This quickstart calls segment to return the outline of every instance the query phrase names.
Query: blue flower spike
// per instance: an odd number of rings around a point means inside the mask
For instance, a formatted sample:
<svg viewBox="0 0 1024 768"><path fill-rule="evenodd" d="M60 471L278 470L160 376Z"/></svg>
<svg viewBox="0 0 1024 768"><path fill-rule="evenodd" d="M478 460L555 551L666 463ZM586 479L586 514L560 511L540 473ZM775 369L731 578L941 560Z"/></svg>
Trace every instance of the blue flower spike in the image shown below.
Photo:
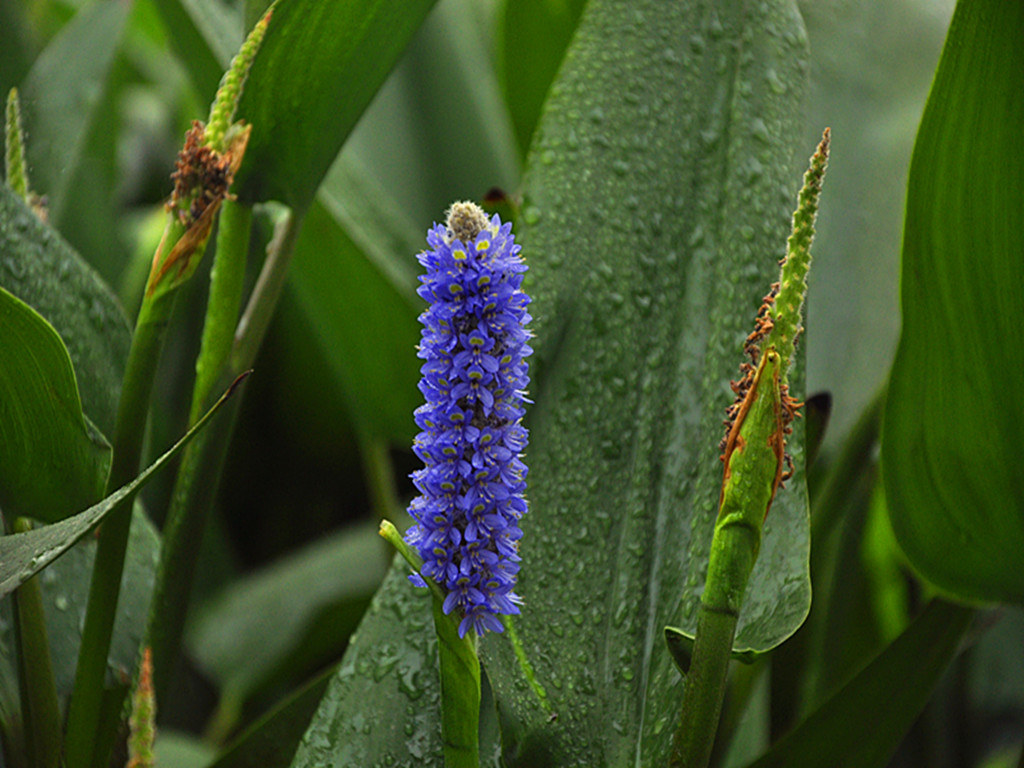
<svg viewBox="0 0 1024 768"><path fill-rule="evenodd" d="M508 222L504 225L496 214L490 218L474 202L453 203L444 225L435 225L427 234L428 249L417 256L425 270L417 293L431 305L420 317L423 328L418 354L423 361L420 387L426 402L414 412L420 431L412 447L425 466L411 475L419 494L410 504L409 513L416 521L404 538L423 559L420 572L409 577L416 586L426 586L423 576L434 580L444 592L443 612L459 616L458 636L464 637L471 628L478 637L488 630L503 632L500 615L519 614L520 597L513 591L519 566L520 518L528 511L525 497L527 469L520 456L527 443L527 431L522 425L528 380L530 299L520 288L526 268Z"/></svg>

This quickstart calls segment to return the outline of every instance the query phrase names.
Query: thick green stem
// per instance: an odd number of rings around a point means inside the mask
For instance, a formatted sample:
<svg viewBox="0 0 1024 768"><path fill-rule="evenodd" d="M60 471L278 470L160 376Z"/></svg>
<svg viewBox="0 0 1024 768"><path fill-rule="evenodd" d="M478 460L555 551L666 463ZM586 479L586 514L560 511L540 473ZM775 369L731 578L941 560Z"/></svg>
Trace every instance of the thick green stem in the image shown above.
<svg viewBox="0 0 1024 768"><path fill-rule="evenodd" d="M23 720L31 765L37 768L57 768L60 762L62 726L39 579L35 576L27 581L13 594L23 707ZM18 533L31 530L31 525L26 519L17 519L13 530Z"/></svg>
<svg viewBox="0 0 1024 768"><path fill-rule="evenodd" d="M438 584L431 579L423 577L431 592L433 613L438 643L441 696L441 718L442 742L446 768L479 768L479 723L481 692L480 664L477 652L476 634L471 630L461 639L458 633L458 617L443 613L444 593ZM404 541L400 533L391 522L385 519L380 523L380 535L396 549L408 563L415 573L419 573L422 566L418 553Z"/></svg>
<svg viewBox="0 0 1024 768"><path fill-rule="evenodd" d="M709 564L705 590L702 596L691 664L687 677L679 728L675 735L670 765L674 768L702 768L708 764L712 752L724 695L733 641L743 596L759 548L760 530L740 521L717 528Z"/></svg>
<svg viewBox="0 0 1024 768"><path fill-rule="evenodd" d="M210 290L199 355L196 362L196 379L193 391L189 422L193 423L201 416L211 399L216 384L223 376L231 351L241 306L252 219L252 208L229 198L223 202L220 214L215 254L210 277Z"/></svg>
<svg viewBox="0 0 1024 768"><path fill-rule="evenodd" d="M152 648L154 689L158 701L166 697L180 651L200 544L214 502L240 402L235 401L229 412L186 450L178 472L163 533L163 550L148 618L146 644ZM297 218L289 213L278 226L261 273L242 320L238 316L251 216L237 207L223 209L207 315L192 404L192 414L199 413L211 394L252 365L278 301L300 224Z"/></svg>
<svg viewBox="0 0 1024 768"><path fill-rule="evenodd" d="M441 728L445 768L479 768L479 722L481 691L480 667L475 633L471 629L462 639L457 634L458 621L451 616L443 613L441 600L432 600L435 625L438 639L439 666L441 693Z"/></svg>
<svg viewBox="0 0 1024 768"><path fill-rule="evenodd" d="M94 741L99 719L105 671L116 611L131 519L133 494L105 519L100 530L77 666L74 690L70 705L65 753L68 768L85 768L91 761ZM164 336L173 305L173 293L164 293L144 300L137 322L125 374L114 435L114 453L105 496L131 481L138 475L152 386Z"/></svg>

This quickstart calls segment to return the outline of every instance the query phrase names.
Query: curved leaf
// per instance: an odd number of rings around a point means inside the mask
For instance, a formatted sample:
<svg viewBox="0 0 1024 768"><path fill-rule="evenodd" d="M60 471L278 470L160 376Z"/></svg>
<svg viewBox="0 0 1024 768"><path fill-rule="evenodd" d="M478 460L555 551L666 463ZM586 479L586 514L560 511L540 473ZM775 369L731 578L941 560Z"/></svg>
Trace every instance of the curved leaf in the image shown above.
<svg viewBox="0 0 1024 768"><path fill-rule="evenodd" d="M793 731L780 740L767 755L753 763L751 768L769 768L793 766L804 768L830 768L837 765L876 768L887 765L902 737L914 722L949 663L959 651L961 640L975 614L972 610L936 600L931 602L907 629L877 657Z"/></svg>
<svg viewBox="0 0 1024 768"><path fill-rule="evenodd" d="M387 756L387 764L443 768L437 642L431 614L431 597L427 591L412 588L406 577L410 569L398 554L392 568L354 636L335 677L331 681L291 764L297 768L330 765L377 765Z"/></svg>
<svg viewBox="0 0 1024 768"><path fill-rule="evenodd" d="M106 434L112 434L123 372L130 342L130 331L120 306L111 292L86 263L51 229L40 221L20 199L4 185L0 185L0 285L40 313L58 332L67 348L77 376L82 406L89 418Z"/></svg>
<svg viewBox="0 0 1024 768"><path fill-rule="evenodd" d="M71 696L96 546L95 539L86 537L39 576L45 602L48 632L58 693L64 703ZM141 505L136 502L126 557L117 614L108 665L108 675L119 683L132 674L138 663L140 645L144 627L136 618L145 615L152 591L160 548L159 535Z"/></svg>
<svg viewBox="0 0 1024 768"><path fill-rule="evenodd" d="M0 505L6 514L34 517L45 522L53 522L97 500L102 494L110 464L111 446L84 417L74 371L66 348L54 328L33 309L0 287L0 326L3 330L3 342L0 346Z"/></svg>
<svg viewBox="0 0 1024 768"><path fill-rule="evenodd" d="M25 532L0 537L0 597L5 596L64 554L124 501L148 482L152 475L178 454L230 397L247 374L242 374L200 420L195 423L176 443L133 480L88 509L58 522Z"/></svg>
<svg viewBox="0 0 1024 768"><path fill-rule="evenodd" d="M290 0L277 5L238 108L238 116L254 127L236 183L239 197L251 201L278 199L304 212L343 143L435 0L361 0L357 2L323 2L319 0Z"/></svg>
<svg viewBox="0 0 1024 768"><path fill-rule="evenodd" d="M310 633L324 622L317 619L333 607L330 624L320 628L319 651L333 642L336 655L359 619L374 590L385 576L386 565L381 556L381 544L376 525L366 524L340 532L232 586L203 606L196 617L188 638L188 646L204 671L241 703L291 657L304 656L311 662ZM267 622L267 616L274 616L274 622Z"/></svg>
<svg viewBox="0 0 1024 768"><path fill-rule="evenodd" d="M1024 459L1024 377L1020 376L1020 355L1015 343L1024 313L1024 238L1020 202L1024 194L1024 158L1013 150L1024 115L1024 45L1024 5L996 0L961 0L956 10L919 132L910 171L902 261L902 334L891 377L883 431L883 474L893 529L912 566L944 591L963 599L1024 602L1024 476L1018 468Z"/></svg>
<svg viewBox="0 0 1024 768"><path fill-rule="evenodd" d="M501 52L501 83L520 148L526 152L539 119L544 102L582 13L586 0L505 0L500 34Z"/></svg>
<svg viewBox="0 0 1024 768"><path fill-rule="evenodd" d="M395 253L412 254L419 245L419 234L410 234L405 219L388 205L389 201L359 173L331 171L335 181L321 191L306 217L296 247L291 279L292 288L343 395L348 414L362 435L379 435L397 442L410 442L415 428L408 416L418 403L419 362L411 352L420 339L417 318L421 303L415 295L415 276L393 257Z"/></svg>

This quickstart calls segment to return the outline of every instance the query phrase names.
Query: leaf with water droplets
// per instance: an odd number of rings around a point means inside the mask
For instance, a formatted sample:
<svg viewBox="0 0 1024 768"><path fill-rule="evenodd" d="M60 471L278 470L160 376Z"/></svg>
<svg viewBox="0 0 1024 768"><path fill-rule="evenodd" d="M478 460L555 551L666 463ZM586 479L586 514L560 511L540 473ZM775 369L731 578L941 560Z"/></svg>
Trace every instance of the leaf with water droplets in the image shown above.
<svg viewBox="0 0 1024 768"><path fill-rule="evenodd" d="M523 241L536 340L528 461L530 513L523 519L521 590L526 604L507 632L484 637L479 646L502 726L504 765L664 765L683 686L661 634L668 623L693 629L722 478L717 448L746 338L761 298L777 275L799 178L790 171L806 74L806 47L796 9L786 1L680 3L589 1L541 119L524 184ZM802 430L798 424L790 443L798 471L774 503L741 621L738 650L771 648L799 626L809 606L807 505L802 470ZM352 670L392 638L410 636L408 621L428 622L428 607L409 608L409 585L393 577L375 598L378 611L351 645L344 664ZM361 713L399 733L433 733L420 707L406 713L390 675L377 684L355 679L337 691L362 700ZM326 745L331 735L360 757L380 754L382 733L364 740L353 728L355 704L339 716L336 704L318 713L311 732ZM345 762L326 746L302 754L295 766ZM423 699L432 702L439 693L432 678ZM792 386L800 390L802 361L798 358ZM766 127L759 139L749 131L756 118ZM393 765L418 765L403 753ZM764 77L770 67L781 90Z"/></svg>
<svg viewBox="0 0 1024 768"><path fill-rule="evenodd" d="M53 326L63 340L77 376L83 410L104 434L112 435L123 373L130 343L130 330L119 303L107 286L68 244L51 228L39 220L25 204L6 185L0 185L0 285L37 311Z"/></svg>

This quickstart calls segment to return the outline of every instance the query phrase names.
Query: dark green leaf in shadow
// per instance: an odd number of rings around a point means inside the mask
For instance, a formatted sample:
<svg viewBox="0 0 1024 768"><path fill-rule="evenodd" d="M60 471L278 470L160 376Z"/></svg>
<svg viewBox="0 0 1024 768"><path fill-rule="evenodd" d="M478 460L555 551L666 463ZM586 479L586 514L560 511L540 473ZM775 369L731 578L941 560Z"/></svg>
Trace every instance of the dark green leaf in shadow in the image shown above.
<svg viewBox="0 0 1024 768"><path fill-rule="evenodd" d="M340 388L349 415L362 435L409 443L416 428L409 415L419 402L419 363L414 351L419 338L417 318L422 303L415 294L416 280L409 265L416 263L413 254L422 247L399 212L389 207L387 199L364 178L348 173L344 182L336 181L320 193L305 220L296 248L290 285Z"/></svg>
<svg viewBox="0 0 1024 768"><path fill-rule="evenodd" d="M26 580L45 568L66 552L125 499L133 494L182 449L204 426L234 392L240 383L249 374L242 374L201 419L176 443L133 480L90 508L56 523L27 532L0 537L0 598L8 594Z"/></svg>
<svg viewBox="0 0 1024 768"><path fill-rule="evenodd" d="M324 3L319 0L291 0L277 5L259 54L254 62L237 116L253 125L253 131L236 185L241 198L252 201L278 199L304 212L343 143L435 0L368 0Z"/></svg>
<svg viewBox="0 0 1024 768"><path fill-rule="evenodd" d="M208 768L285 768L290 765L300 741L317 709L327 687L337 670L333 665L283 700L270 712L256 722L228 746Z"/></svg>
<svg viewBox="0 0 1024 768"><path fill-rule="evenodd" d="M218 682L225 694L243 701L293 656L314 663L309 647L311 631L320 623L320 634L328 636L327 643L321 637L318 645L341 649L387 570L377 526L366 523L335 534L231 586L201 607L186 641L190 651L205 672ZM330 610L334 619L327 624L316 620ZM339 611L347 606L353 607L344 622Z"/></svg>
<svg viewBox="0 0 1024 768"><path fill-rule="evenodd" d="M445 210L454 200L478 200L496 186L511 192L518 190L520 169L512 127L493 68L493 54L487 43L495 36L492 21L478 0L445 0L434 7L407 48L401 60L352 133L340 156L365 167L416 224L417 246L404 257L418 269L411 255L424 247L424 233L431 222L443 219Z"/></svg>
<svg viewBox="0 0 1024 768"><path fill-rule="evenodd" d="M111 451L109 444L83 414L75 374L66 347L53 327L32 308L0 287L0 326L3 330L3 342L0 346L0 505L7 515L32 516L44 522L52 522L101 498L109 467Z"/></svg>
<svg viewBox="0 0 1024 768"><path fill-rule="evenodd" d="M525 154L540 116L544 102L584 8L587 0L505 0L500 31L500 73L501 83L521 151Z"/></svg>
<svg viewBox="0 0 1024 768"><path fill-rule="evenodd" d="M123 372L130 342L130 331L116 298L91 269L54 231L40 221L20 199L4 185L0 185L0 285L36 310L57 330L66 346L77 375L82 407L90 419L106 434L112 434Z"/></svg>
<svg viewBox="0 0 1024 768"><path fill-rule="evenodd" d="M85 158L88 137L95 122L103 118L101 109L112 107L105 99L110 75L131 4L123 2L99 2L86 5L59 33L36 60L21 89L32 182L36 191L47 196L51 219L59 224L66 215L73 215L77 198L86 191L73 185L77 170Z"/></svg>
<svg viewBox="0 0 1024 768"><path fill-rule="evenodd" d="M838 764L859 768L881 768L886 765L902 737L916 718L948 664L959 650L961 640L970 623L975 611L934 599L903 634L797 728L778 742L768 754L753 764L750 768L767 768L795 766L802 768L832 768Z"/></svg>
<svg viewBox="0 0 1024 768"><path fill-rule="evenodd" d="M1024 195L1024 156L1013 150L1024 118L1024 46L1024 5L996 0L961 0L956 10L915 145L907 194L901 289L903 325L885 409L882 460L887 499L896 538L914 568L946 593L969 600L1024 602L1024 475L1019 468L1024 458L1024 385L1017 343L1024 311L1024 232L1020 202Z"/></svg>

